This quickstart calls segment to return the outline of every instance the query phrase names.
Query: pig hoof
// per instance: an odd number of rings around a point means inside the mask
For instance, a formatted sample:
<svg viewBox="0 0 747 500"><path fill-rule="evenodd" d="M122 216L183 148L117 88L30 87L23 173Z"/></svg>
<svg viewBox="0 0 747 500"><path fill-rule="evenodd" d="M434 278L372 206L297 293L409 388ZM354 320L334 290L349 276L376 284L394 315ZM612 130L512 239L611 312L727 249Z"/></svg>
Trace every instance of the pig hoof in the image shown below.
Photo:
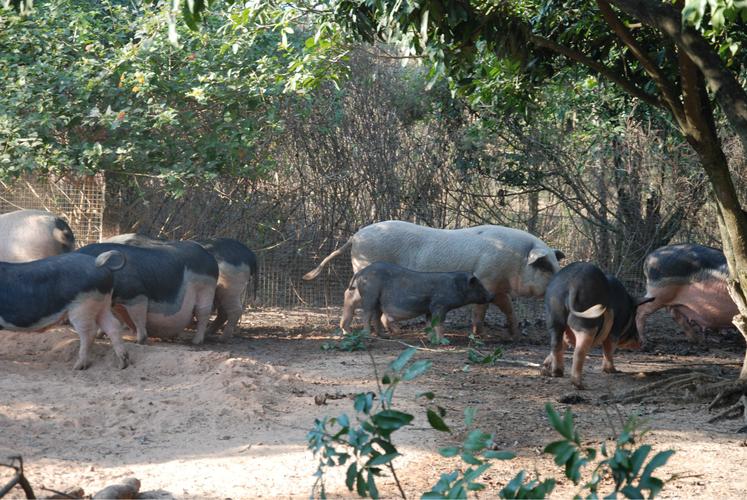
<svg viewBox="0 0 747 500"><path fill-rule="evenodd" d="M553 377L560 378L558 377L563 377L564 373L562 369L557 369L553 370L550 366L543 366L541 370L541 374L544 376Z"/></svg>
<svg viewBox="0 0 747 500"><path fill-rule="evenodd" d="M572 385L578 390L586 390L586 386L579 380L580 381L572 381Z"/></svg>
<svg viewBox="0 0 747 500"><path fill-rule="evenodd" d="M143 338L139 338L137 339L137 343L140 345L146 345L147 341L147 337Z"/></svg>
<svg viewBox="0 0 747 500"><path fill-rule="evenodd" d="M603 372L609 374L614 374L621 373L619 370L614 367L603 367Z"/></svg>
<svg viewBox="0 0 747 500"><path fill-rule="evenodd" d="M203 343L204 338L200 337L196 337L192 340L192 344L195 345L199 345Z"/></svg>
<svg viewBox="0 0 747 500"><path fill-rule="evenodd" d="M130 354L126 353L120 358L119 359L119 368L121 369L125 369L130 363L129 355Z"/></svg>
<svg viewBox="0 0 747 500"><path fill-rule="evenodd" d="M83 370L87 369L90 365L89 361L78 360L74 366L74 370Z"/></svg>

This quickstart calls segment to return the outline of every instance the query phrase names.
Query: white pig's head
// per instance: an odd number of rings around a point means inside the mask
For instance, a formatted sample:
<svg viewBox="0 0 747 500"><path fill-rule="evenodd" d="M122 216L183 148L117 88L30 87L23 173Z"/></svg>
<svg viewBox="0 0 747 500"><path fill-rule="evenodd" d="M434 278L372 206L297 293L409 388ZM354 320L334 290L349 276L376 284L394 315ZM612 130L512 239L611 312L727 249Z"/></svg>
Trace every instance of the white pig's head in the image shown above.
<svg viewBox="0 0 747 500"><path fill-rule="evenodd" d="M526 264L518 275L518 281L512 284L512 291L516 294L521 296L538 297L543 297L545 293L546 288L552 277L560 268L558 261L566 257L562 251L546 247L539 247L535 246L527 254Z"/></svg>

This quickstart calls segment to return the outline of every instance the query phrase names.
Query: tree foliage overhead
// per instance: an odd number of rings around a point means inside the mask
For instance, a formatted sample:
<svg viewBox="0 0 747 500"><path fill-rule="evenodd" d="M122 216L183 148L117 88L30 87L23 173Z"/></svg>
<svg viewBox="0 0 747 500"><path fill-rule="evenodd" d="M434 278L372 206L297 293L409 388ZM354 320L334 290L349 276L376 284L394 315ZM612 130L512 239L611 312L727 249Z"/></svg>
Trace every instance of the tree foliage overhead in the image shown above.
<svg viewBox="0 0 747 500"><path fill-rule="evenodd" d="M4 91L0 97L0 175L13 177L23 172L119 172L160 177L174 186L222 174L250 177L264 174L271 165L261 153L276 124L276 100L287 84L283 74L290 62L280 43L304 43L271 30L237 31L231 12L224 11L208 18L198 32L177 25L180 47L174 47L168 29L168 12L158 5L110 0L54 0L35 4L34 16L21 16L6 10L0 18L0 68L4 81Z"/></svg>

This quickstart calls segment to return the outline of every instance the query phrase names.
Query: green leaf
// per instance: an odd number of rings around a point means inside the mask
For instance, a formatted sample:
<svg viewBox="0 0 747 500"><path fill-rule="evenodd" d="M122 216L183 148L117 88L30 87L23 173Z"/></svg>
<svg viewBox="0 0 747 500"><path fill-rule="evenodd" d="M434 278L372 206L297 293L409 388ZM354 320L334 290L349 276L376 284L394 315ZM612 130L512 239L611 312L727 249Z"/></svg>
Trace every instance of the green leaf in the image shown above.
<svg viewBox="0 0 747 500"><path fill-rule="evenodd" d="M346 428L350 426L350 423L349 418L346 414L342 414L336 418L337 422L341 427Z"/></svg>
<svg viewBox="0 0 747 500"><path fill-rule="evenodd" d="M439 431L446 432L451 432L449 428L445 423L440 415L436 412L429 408L427 411L427 419L430 425L435 429Z"/></svg>
<svg viewBox="0 0 747 500"><path fill-rule="evenodd" d="M369 392L370 393L361 393L356 395L354 399L354 407L357 412L367 414L369 413L373 406L373 393Z"/></svg>
<svg viewBox="0 0 747 500"><path fill-rule="evenodd" d="M354 486L357 473L357 466L356 462L352 462L348 468L346 474L346 485L349 491L352 491Z"/></svg>
<svg viewBox="0 0 747 500"><path fill-rule="evenodd" d="M645 460L652 448L650 445L644 445L635 450L630 460L630 471L633 476L637 476L639 471Z"/></svg>
<svg viewBox="0 0 747 500"><path fill-rule="evenodd" d="M379 412L371 416L371 418L376 426L382 430L391 431L396 430L405 425L407 425L414 419L413 415L396 410L388 409Z"/></svg>
<svg viewBox="0 0 747 500"><path fill-rule="evenodd" d="M463 453L462 455L461 453L461 458L465 463L478 466L483 464L483 461L477 458L473 455L468 453Z"/></svg>
<svg viewBox="0 0 747 500"><path fill-rule="evenodd" d="M469 452L474 453L478 453L486 448L490 447L492 444L492 435L483 432L478 429L470 432L464 442L464 449Z"/></svg>
<svg viewBox="0 0 747 500"><path fill-rule="evenodd" d="M375 483L375 478L374 474L370 471L368 473L368 479L367 484L369 492L372 498L377 499L379 498L379 493Z"/></svg>
<svg viewBox="0 0 747 500"><path fill-rule="evenodd" d="M367 492L367 485L365 480L363 476L363 471L358 471L356 478L356 488L357 494L361 497L365 497Z"/></svg>
<svg viewBox="0 0 747 500"><path fill-rule="evenodd" d="M545 407L548 418L552 427L558 432L562 434L563 427L561 418L551 405L550 403L546 403ZM563 436L569 439L568 436Z"/></svg>
<svg viewBox="0 0 747 500"><path fill-rule="evenodd" d="M432 363L430 360L418 360L413 363L404 373L402 377L403 381L409 381L414 379L421 375L431 367Z"/></svg>
<svg viewBox="0 0 747 500"><path fill-rule="evenodd" d="M570 445L567 440L558 440L560 441L555 441L546 445L543 452L555 455L559 452L558 451L562 449L566 446Z"/></svg>
<svg viewBox="0 0 747 500"><path fill-rule="evenodd" d="M374 466L383 465L390 462L395 458L401 455L400 453L387 453L389 454L379 455L368 461L366 465L369 466Z"/></svg>
<svg viewBox="0 0 747 500"><path fill-rule="evenodd" d="M413 356L417 350L414 348L408 348L397 357L390 365L390 369L395 372L400 372L407 363Z"/></svg>
<svg viewBox="0 0 747 500"><path fill-rule="evenodd" d="M511 499L515 498L519 498L517 495L525 479L526 473L524 470L521 470L512 480L508 482L504 488L500 490L499 494L501 498L507 498Z"/></svg>
<svg viewBox="0 0 747 500"><path fill-rule="evenodd" d="M434 393L429 391L430 392L424 392L417 394L417 398L424 397L428 400L432 400L435 398L435 394Z"/></svg>
<svg viewBox="0 0 747 500"><path fill-rule="evenodd" d="M516 453L508 451L489 450L482 453L485 458L500 460L510 460L516 457Z"/></svg>
<svg viewBox="0 0 747 500"><path fill-rule="evenodd" d="M456 456L459 452L459 448L454 446L450 446L452 447L446 447L439 449L439 454L444 457L448 458Z"/></svg>
<svg viewBox="0 0 747 500"><path fill-rule="evenodd" d="M640 499L644 498L643 492L639 488L629 484L624 487L620 492L627 498L636 499Z"/></svg>
<svg viewBox="0 0 747 500"><path fill-rule="evenodd" d="M654 470L666 464L670 457L674 454L674 450L667 450L658 453L652 458L646 466L641 476L642 478L650 476Z"/></svg>

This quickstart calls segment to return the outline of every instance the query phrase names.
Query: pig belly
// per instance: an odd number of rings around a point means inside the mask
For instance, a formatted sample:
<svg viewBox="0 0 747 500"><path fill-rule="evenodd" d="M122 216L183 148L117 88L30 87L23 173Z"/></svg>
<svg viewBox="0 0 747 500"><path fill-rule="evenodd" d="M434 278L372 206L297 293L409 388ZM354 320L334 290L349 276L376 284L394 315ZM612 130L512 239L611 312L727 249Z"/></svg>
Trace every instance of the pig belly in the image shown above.
<svg viewBox="0 0 747 500"><path fill-rule="evenodd" d="M188 326L192 323L197 294L198 293L197 286L193 284L189 284L181 295L182 299L181 303L178 307L174 304L150 303L147 318L147 327L149 334L156 336L174 336L179 334Z"/></svg>
<svg viewBox="0 0 747 500"><path fill-rule="evenodd" d="M90 309L94 311L90 316L94 319L101 307L99 304L105 296L98 292L88 292L78 295L75 299L69 303L60 311L47 316L38 318L33 324L23 327L15 325L5 320L0 314L0 330L4 329L14 331L42 332L60 325L67 320L70 313L84 311Z"/></svg>
<svg viewBox="0 0 747 500"><path fill-rule="evenodd" d="M703 328L724 328L732 325L732 320L738 311L725 286L722 282L705 281L678 286L674 289L653 289L650 296L671 296L666 302L668 307L676 308L691 321L696 323Z"/></svg>
<svg viewBox="0 0 747 500"><path fill-rule="evenodd" d="M414 312L392 306L388 306L382 309L384 314L390 319L394 321L399 321L413 319L426 313L422 312Z"/></svg>
<svg viewBox="0 0 747 500"><path fill-rule="evenodd" d="M67 307L58 313L41 318L31 325L24 327L17 326L7 321L0 315L0 330L20 331L39 332L50 329L64 322L67 318Z"/></svg>

